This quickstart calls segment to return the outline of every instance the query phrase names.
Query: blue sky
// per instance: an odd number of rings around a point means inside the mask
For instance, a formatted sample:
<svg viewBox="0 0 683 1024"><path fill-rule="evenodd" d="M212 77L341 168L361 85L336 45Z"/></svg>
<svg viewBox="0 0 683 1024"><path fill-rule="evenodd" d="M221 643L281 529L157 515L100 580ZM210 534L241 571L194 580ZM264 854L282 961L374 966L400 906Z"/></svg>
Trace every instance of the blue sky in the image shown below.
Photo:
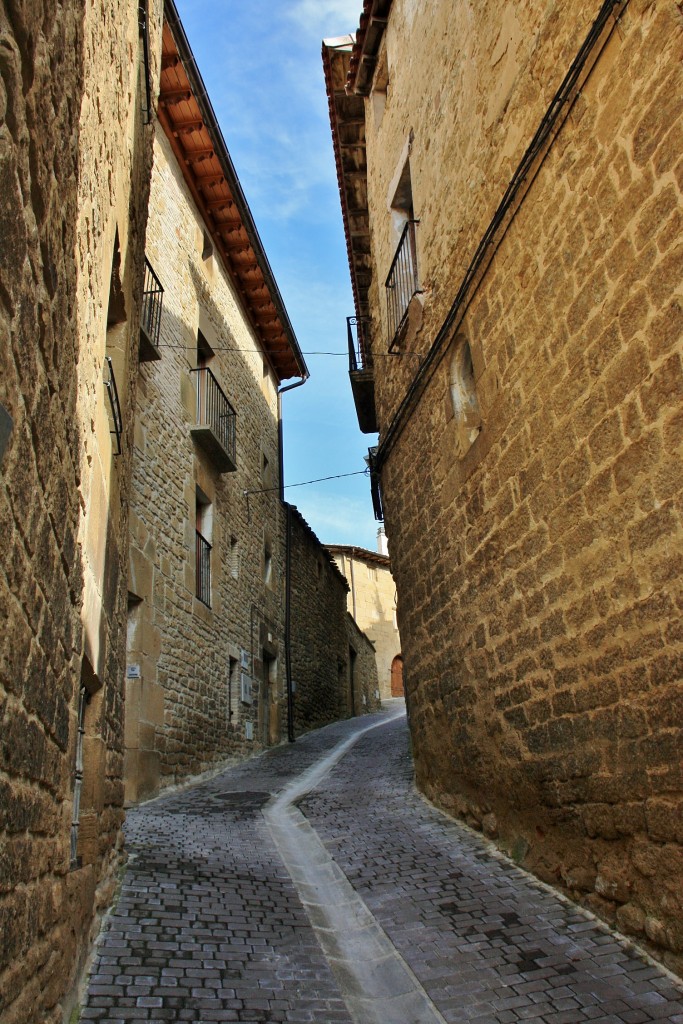
<svg viewBox="0 0 683 1024"><path fill-rule="evenodd" d="M365 469L363 458L376 436L359 433L348 377L345 317L354 313L321 60L321 39L356 32L363 0L177 0L177 7L268 256L312 377L304 386L283 396L286 484ZM373 518L368 478L358 476L285 490L287 500L296 505L323 542L353 544L375 549L377 524ZM313 351L339 352L337 357L307 355Z"/></svg>

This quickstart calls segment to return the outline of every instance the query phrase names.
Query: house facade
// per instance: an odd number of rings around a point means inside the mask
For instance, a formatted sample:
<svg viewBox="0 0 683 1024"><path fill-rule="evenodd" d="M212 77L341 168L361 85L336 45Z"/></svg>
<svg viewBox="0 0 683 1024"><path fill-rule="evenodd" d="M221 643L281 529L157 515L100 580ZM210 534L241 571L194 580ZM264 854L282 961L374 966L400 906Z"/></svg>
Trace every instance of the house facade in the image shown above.
<svg viewBox="0 0 683 1024"><path fill-rule="evenodd" d="M375 650L370 634L363 631L347 611L348 582L329 553L295 507L289 506L288 529L288 546L291 569L292 658L293 702L293 722L296 735L341 719L379 710L381 706Z"/></svg>
<svg viewBox="0 0 683 1024"><path fill-rule="evenodd" d="M434 2L424 9L408 0L365 0L358 34L325 42L322 50L356 310L349 326L351 380L362 430L380 429L370 463L376 513L384 516L392 554L418 783L430 798L492 837L517 860L650 946L678 969L682 963L681 580L683 537L681 518L681 63L683 28L676 3L594 2L546 6Z"/></svg>
<svg viewBox="0 0 683 1024"><path fill-rule="evenodd" d="M303 382L308 372L175 7L167 2L163 32L162 62L146 252L162 296L154 344L157 357L141 366L137 406L131 523L126 718L126 798L140 800L175 782L279 741L288 731L285 644L285 510L280 498L280 386L291 377Z"/></svg>
<svg viewBox="0 0 683 1024"><path fill-rule="evenodd" d="M0 593L4 640L0 665L0 841L3 851L0 885L0 1017L4 1024L61 1024L75 1002L77 983L101 914L112 898L121 861L123 806L122 782L127 530L134 395L137 368L145 226L152 154L150 102L159 73L160 5L152 0L141 9L137 3L110 4L106 13L73 2L5 6L0 17L4 111L0 152L2 192L0 395L0 516L3 536Z"/></svg>
<svg viewBox="0 0 683 1024"><path fill-rule="evenodd" d="M397 595L388 554L348 545L328 545L327 548L348 583L347 611L374 645L380 695L382 699L403 696L403 663L400 638L397 623Z"/></svg>

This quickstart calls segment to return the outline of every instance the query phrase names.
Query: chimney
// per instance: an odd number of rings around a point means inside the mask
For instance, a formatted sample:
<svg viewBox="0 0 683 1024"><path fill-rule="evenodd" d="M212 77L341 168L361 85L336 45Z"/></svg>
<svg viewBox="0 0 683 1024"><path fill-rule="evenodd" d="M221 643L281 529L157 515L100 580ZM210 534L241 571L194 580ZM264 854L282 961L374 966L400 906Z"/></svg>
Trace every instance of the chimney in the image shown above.
<svg viewBox="0 0 683 1024"><path fill-rule="evenodd" d="M378 553L388 556L388 543L384 527L379 527L377 531L377 549Z"/></svg>

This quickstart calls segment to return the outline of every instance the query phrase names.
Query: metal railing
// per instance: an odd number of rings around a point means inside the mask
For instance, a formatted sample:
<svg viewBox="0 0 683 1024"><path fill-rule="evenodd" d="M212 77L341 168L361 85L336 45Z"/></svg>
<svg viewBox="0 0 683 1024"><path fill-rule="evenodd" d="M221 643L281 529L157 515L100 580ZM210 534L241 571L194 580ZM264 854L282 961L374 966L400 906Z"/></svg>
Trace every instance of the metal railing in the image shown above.
<svg viewBox="0 0 683 1024"><path fill-rule="evenodd" d="M162 305L164 290L147 257L145 257L145 271L142 300L141 326L154 346L158 347L159 343Z"/></svg>
<svg viewBox="0 0 683 1024"><path fill-rule="evenodd" d="M209 608L211 607L211 545L198 530L196 532L196 597Z"/></svg>
<svg viewBox="0 0 683 1024"><path fill-rule="evenodd" d="M236 412L228 400L210 369L206 366L191 370L197 375L197 424L201 426L209 426L232 461L236 462Z"/></svg>
<svg viewBox="0 0 683 1024"><path fill-rule="evenodd" d="M122 450L121 445L122 429L122 416L111 356L105 356L105 363L108 370L108 378L104 382L109 397L113 423L113 429L109 432L116 437L117 447L116 455L120 455Z"/></svg>
<svg viewBox="0 0 683 1024"><path fill-rule="evenodd" d="M404 324L410 302L413 296L420 291L417 264L416 237L415 229L419 221L412 219L406 222L385 284L387 297L389 347L391 351L396 342L397 336Z"/></svg>
<svg viewBox="0 0 683 1024"><path fill-rule="evenodd" d="M370 322L369 318L347 317L347 335L349 355L349 372L361 371L372 368L372 357L367 344L365 333Z"/></svg>
<svg viewBox="0 0 683 1024"><path fill-rule="evenodd" d="M368 468L370 479L370 484L374 515L376 520L382 522L384 521L384 512L381 487L381 482L380 473L377 464L378 445L368 449L368 454L365 458Z"/></svg>

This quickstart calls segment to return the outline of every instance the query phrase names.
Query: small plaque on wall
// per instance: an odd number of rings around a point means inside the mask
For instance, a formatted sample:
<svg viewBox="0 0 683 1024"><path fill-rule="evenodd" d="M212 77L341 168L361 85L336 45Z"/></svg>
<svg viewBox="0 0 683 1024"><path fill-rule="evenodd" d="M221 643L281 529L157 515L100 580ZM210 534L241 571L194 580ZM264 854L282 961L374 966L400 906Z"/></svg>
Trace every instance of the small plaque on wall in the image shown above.
<svg viewBox="0 0 683 1024"><path fill-rule="evenodd" d="M141 678L141 670L139 664L132 664L127 666L127 678L132 679L137 679Z"/></svg>

